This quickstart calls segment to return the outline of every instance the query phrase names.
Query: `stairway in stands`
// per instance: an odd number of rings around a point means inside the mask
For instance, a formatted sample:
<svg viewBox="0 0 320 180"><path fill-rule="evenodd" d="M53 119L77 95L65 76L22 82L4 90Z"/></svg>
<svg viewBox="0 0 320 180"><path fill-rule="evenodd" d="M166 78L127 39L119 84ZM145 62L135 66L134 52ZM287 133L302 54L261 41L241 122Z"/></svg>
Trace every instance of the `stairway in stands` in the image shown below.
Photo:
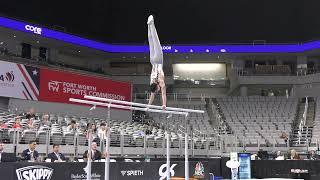
<svg viewBox="0 0 320 180"><path fill-rule="evenodd" d="M218 130L219 134L231 134L231 130L230 128L225 121L225 117L223 112L222 111L220 106L216 98L212 98L210 99L206 99L207 104L209 103L212 105L208 106L208 107L207 111L209 112L210 110L210 114L208 113L212 120L216 121L217 122L212 122L212 125Z"/></svg>
<svg viewBox="0 0 320 180"><path fill-rule="evenodd" d="M299 124L301 120L303 117L304 110L306 101L304 97L298 104L297 114L294 126L293 127L292 133L290 137L291 141L291 145L294 146L298 147L301 146L306 146L308 142L309 143L310 143L312 136L312 132L314 123L315 115L315 110L316 104L314 98L310 97L308 99L308 107L307 112L306 123L302 128L300 139L300 143L299 140Z"/></svg>

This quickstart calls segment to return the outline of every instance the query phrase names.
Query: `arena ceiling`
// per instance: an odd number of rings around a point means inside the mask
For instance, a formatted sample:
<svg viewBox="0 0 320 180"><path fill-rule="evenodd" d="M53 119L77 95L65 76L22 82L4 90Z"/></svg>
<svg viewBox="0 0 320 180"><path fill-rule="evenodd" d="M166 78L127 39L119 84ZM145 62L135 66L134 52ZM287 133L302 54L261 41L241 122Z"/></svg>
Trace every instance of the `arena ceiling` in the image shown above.
<svg viewBox="0 0 320 180"><path fill-rule="evenodd" d="M315 0L302 1L300 0L270 0L254 1L250 0L234 1L228 0L224 1L208 0L200 1L190 0L176 1L168 0L158 1L142 0L138 1L118 0L67 1L48 1L44 2L39 0L31 1L26 1L11 0L2 3L0 7L0 13L6 16L16 18L33 23L65 30L70 33L96 40L111 43L130 43L147 44L147 38L146 19L149 14L154 14L160 38L163 44L170 44L231 43L246 42L250 43L255 40L263 40L269 42L300 42L320 38L320 12L318 9L320 2Z"/></svg>

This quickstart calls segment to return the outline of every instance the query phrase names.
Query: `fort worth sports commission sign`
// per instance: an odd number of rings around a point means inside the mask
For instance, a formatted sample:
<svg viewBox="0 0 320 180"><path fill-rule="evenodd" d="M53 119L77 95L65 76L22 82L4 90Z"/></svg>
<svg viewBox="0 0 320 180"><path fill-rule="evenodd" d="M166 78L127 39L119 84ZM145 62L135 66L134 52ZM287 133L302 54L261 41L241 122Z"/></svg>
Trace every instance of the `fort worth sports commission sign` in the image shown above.
<svg viewBox="0 0 320 180"><path fill-rule="evenodd" d="M88 95L106 98L110 98L118 100L131 101L131 84L129 83L115 81L104 78L100 78L81 74L44 68L35 67L3 61L0 61L0 96L31 100L35 100L51 102L69 103L69 98L83 98L84 95Z"/></svg>

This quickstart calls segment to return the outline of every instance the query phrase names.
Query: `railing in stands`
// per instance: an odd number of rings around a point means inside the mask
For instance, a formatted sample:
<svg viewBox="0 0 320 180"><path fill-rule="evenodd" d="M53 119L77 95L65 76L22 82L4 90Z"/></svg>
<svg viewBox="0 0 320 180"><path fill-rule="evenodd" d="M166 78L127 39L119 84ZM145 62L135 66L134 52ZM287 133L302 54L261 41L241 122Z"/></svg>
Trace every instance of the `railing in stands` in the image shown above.
<svg viewBox="0 0 320 180"><path fill-rule="evenodd" d="M200 96L196 96L191 94L175 93L167 93L166 95L168 100L172 100L177 102L182 100L187 101L200 101L204 102L206 97L211 97L205 94L200 94ZM134 93L133 96L133 100L134 102L138 102L142 100L146 102L147 102L148 98L149 100L150 93L148 92L144 93ZM156 100L160 100L161 98L160 96L156 96L155 99Z"/></svg>

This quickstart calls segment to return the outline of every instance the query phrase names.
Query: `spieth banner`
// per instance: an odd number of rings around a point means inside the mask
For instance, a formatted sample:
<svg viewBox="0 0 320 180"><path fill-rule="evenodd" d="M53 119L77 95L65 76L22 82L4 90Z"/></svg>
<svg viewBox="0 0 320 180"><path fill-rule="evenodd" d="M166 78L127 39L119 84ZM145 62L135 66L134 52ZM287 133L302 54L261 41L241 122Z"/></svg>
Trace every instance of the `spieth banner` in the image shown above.
<svg viewBox="0 0 320 180"><path fill-rule="evenodd" d="M37 68L20 64L13 63L2 61L0 61L0 96L18 98L23 99L34 100L38 100L39 98L39 85L40 73L39 68Z"/></svg>
<svg viewBox="0 0 320 180"><path fill-rule="evenodd" d="M131 83L118 82L101 78L100 78L73 73L61 71L46 69L42 68L40 72L41 72L40 86L40 100L44 101L65 103L69 103L69 98L83 98L84 95L88 95L119 100L131 101Z"/></svg>

